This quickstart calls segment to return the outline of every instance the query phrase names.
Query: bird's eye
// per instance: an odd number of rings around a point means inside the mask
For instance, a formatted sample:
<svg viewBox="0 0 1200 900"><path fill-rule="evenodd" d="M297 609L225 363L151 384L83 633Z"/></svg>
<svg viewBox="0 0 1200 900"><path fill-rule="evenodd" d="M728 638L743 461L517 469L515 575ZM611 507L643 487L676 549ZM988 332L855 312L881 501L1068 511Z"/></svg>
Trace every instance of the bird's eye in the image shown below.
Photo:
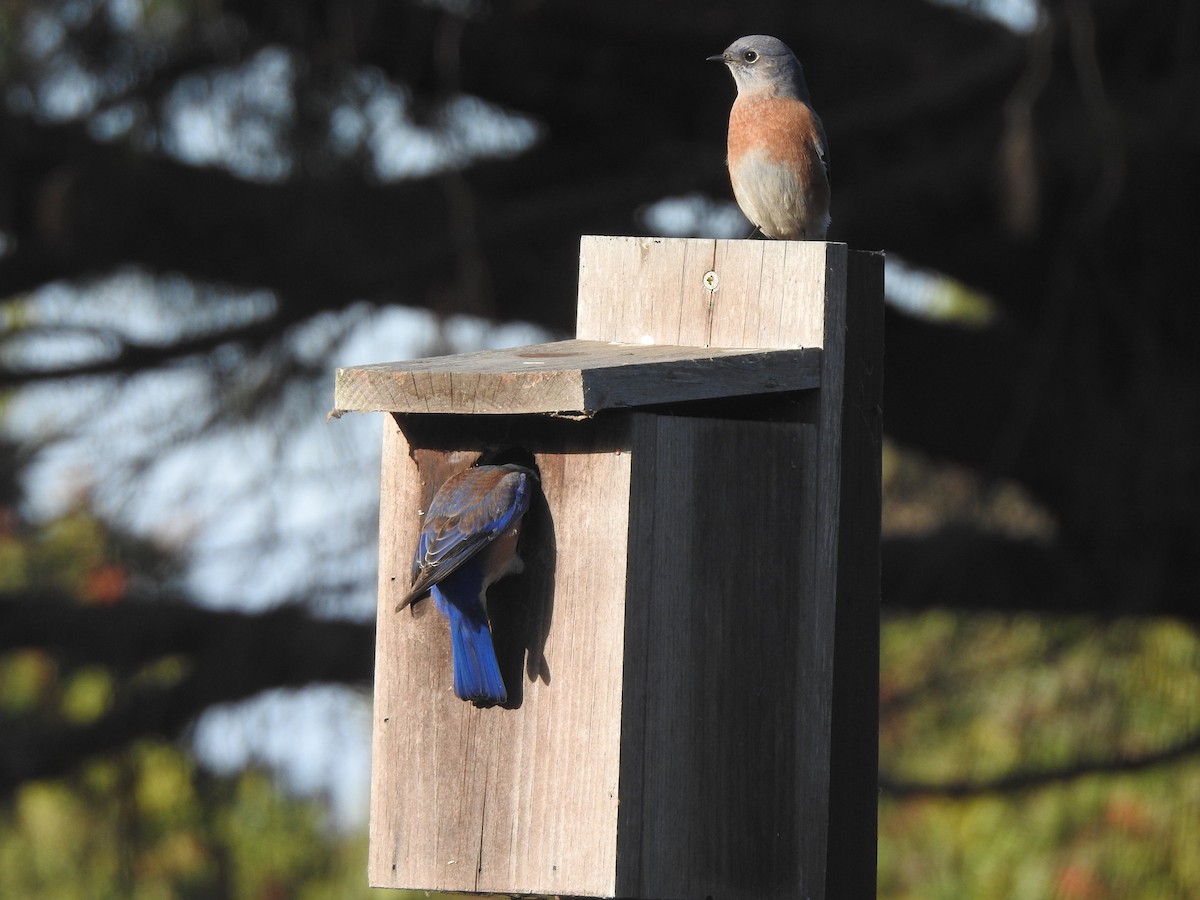
<svg viewBox="0 0 1200 900"><path fill-rule="evenodd" d="M743 53L743 60L748 63L753 63L757 61L759 54L753 50L748 50Z"/></svg>

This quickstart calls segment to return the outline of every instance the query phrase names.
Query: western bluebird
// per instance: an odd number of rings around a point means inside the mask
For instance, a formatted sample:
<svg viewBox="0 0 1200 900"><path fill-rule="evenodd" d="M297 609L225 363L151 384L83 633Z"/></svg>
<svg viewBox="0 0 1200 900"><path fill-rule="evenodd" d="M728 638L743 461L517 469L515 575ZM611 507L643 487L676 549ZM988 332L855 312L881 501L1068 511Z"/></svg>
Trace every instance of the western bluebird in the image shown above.
<svg viewBox="0 0 1200 900"><path fill-rule="evenodd" d="M396 607L396 612L430 592L439 611L450 620L455 695L480 707L505 703L507 695L494 650L486 605L487 587L507 574L517 574L524 568L516 550L522 518L529 507L535 473L526 467L511 465L479 465L453 475L438 489L426 511L413 561L411 590Z"/></svg>
<svg viewBox="0 0 1200 900"><path fill-rule="evenodd" d="M779 39L762 34L739 38L721 54L707 58L727 64L737 86L737 95L730 114L728 137L728 167L736 201L749 220L767 237L789 240L824 240L830 220L829 213L830 190L826 138L822 124L812 107L801 64L789 48Z"/></svg>

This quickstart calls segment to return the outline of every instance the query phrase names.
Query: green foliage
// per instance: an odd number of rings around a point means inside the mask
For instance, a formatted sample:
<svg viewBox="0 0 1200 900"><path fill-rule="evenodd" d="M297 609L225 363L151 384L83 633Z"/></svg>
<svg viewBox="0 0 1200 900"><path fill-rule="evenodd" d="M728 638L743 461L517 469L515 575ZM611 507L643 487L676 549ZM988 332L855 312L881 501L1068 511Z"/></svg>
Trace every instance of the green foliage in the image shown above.
<svg viewBox="0 0 1200 900"><path fill-rule="evenodd" d="M63 717L75 723L85 723L97 719L110 708L113 701L115 687L113 678L105 668L97 666L88 666L73 672L63 687L60 709Z"/></svg>
<svg viewBox="0 0 1200 900"><path fill-rule="evenodd" d="M85 603L112 604L125 598L131 580L137 576L146 587L159 585L174 574L178 563L155 548L113 529L90 511L81 507L35 529L28 527L10 510L0 505L0 592L39 588L65 592Z"/></svg>
<svg viewBox="0 0 1200 900"><path fill-rule="evenodd" d="M187 753L171 742L140 740L115 753L85 761L67 778L23 782L0 806L0 898L103 900L107 898L220 898L328 900L378 895L366 885L366 833L340 834L329 826L325 804L293 798L280 791L269 773L253 769L229 778L204 772ZM133 561L141 574L167 571L170 563L112 533L99 519L80 509L40 528L32 528L0 505L0 591L43 587L64 591L90 604L123 602L127 578L123 560ZM127 685L173 684L186 674L187 659L173 654L154 659L123 681L104 665L73 665L48 647L27 647L0 654L0 730L85 725L101 717ZM388 892L399 900L430 896L422 892Z"/></svg>
<svg viewBox="0 0 1200 900"><path fill-rule="evenodd" d="M881 693L881 766L885 790L880 807L880 896L890 898L1145 898L1200 896L1200 759L1196 753L1172 754L1171 749L1194 742L1200 729L1200 640L1192 627L1170 620L1100 622L1092 619L960 614L939 611L889 621L883 629Z"/></svg>
<svg viewBox="0 0 1200 900"><path fill-rule="evenodd" d="M46 698L56 689L56 668L48 654L40 650L30 649L0 655L0 715L15 716L33 713L46 702Z"/></svg>
<svg viewBox="0 0 1200 900"><path fill-rule="evenodd" d="M28 568L28 549L26 543L19 539L16 535L0 533L0 592L12 591L24 586L28 581L29 577Z"/></svg>
<svg viewBox="0 0 1200 900"><path fill-rule="evenodd" d="M314 899L372 896L365 879L366 849L364 836L342 836L329 830L319 804L288 797L277 789L267 773L251 770L231 778L216 778L199 770L187 755L169 743L141 742L110 758L89 762L73 779L26 783L0 813L0 896L32 898L250 898L296 897Z"/></svg>
<svg viewBox="0 0 1200 900"><path fill-rule="evenodd" d="M89 759L66 778L24 782L0 807L0 897L93 900L97 898L338 898L367 896L365 835L344 836L329 829L323 805L292 798L279 791L267 773L253 770L225 779L203 772L185 752L167 741L138 741L111 755ZM49 589L66 592L86 603L122 603L132 570L143 573L143 581L169 570L171 562L113 532L82 507L38 529L0 506L0 590ZM108 711L124 685L104 665L74 665L48 647L27 647L0 654L0 728L18 730L90 724ZM131 674L130 684L175 682L182 676L186 661L165 655Z"/></svg>

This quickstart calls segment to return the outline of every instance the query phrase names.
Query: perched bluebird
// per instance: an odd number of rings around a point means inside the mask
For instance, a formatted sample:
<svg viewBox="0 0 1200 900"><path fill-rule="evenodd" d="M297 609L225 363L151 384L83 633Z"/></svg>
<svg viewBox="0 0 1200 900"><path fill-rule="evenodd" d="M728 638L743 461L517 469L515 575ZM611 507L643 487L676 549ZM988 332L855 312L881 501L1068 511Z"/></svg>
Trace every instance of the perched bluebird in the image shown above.
<svg viewBox="0 0 1200 900"><path fill-rule="evenodd" d="M829 223L830 190L826 138L822 124L812 107L802 66L790 49L779 39L762 34L739 38L720 55L708 57L709 61L721 61L729 67L738 91L731 110L728 134L728 167L735 197L744 214L767 237L788 240L824 240Z"/></svg>
<svg viewBox="0 0 1200 900"><path fill-rule="evenodd" d="M499 670L486 609L486 591L491 584L508 574L518 573L524 568L516 550L522 518L529 507L536 473L527 468L512 464L473 466L448 478L437 491L425 514L413 562L413 586L396 608L397 612L430 591L439 611L449 619L452 645L455 695L478 706L490 706L506 702L507 692Z"/></svg>

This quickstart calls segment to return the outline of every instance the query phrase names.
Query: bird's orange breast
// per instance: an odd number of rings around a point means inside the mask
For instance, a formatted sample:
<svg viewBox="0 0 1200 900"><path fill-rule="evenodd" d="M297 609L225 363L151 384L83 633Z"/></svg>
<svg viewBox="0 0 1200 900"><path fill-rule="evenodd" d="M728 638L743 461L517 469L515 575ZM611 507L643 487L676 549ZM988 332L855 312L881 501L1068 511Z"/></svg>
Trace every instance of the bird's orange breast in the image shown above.
<svg viewBox="0 0 1200 900"><path fill-rule="evenodd" d="M818 176L822 180L826 177L818 148L823 144L822 133L815 114L807 104L797 99L773 97L747 97L739 95L731 108L728 138L728 159L730 167L734 167L748 154L754 152L764 154L773 162L794 167L801 178L806 179Z"/></svg>

